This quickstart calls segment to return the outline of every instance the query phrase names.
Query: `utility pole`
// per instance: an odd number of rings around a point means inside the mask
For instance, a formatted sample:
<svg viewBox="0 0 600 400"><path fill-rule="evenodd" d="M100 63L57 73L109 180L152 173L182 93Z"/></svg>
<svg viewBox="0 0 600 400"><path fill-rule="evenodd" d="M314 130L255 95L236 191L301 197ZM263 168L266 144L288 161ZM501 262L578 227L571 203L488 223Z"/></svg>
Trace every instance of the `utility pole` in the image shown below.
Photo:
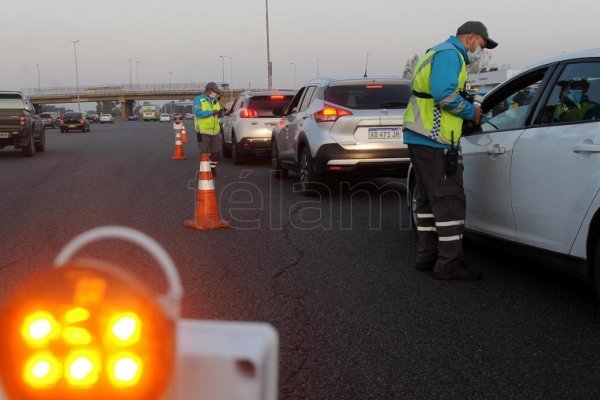
<svg viewBox="0 0 600 400"><path fill-rule="evenodd" d="M81 112L80 101L79 86L78 75L77 56L76 49L76 45L79 41L80 40L77 40L69 42L73 43L75 60L76 83L77 98L78 106L78 111Z"/></svg>

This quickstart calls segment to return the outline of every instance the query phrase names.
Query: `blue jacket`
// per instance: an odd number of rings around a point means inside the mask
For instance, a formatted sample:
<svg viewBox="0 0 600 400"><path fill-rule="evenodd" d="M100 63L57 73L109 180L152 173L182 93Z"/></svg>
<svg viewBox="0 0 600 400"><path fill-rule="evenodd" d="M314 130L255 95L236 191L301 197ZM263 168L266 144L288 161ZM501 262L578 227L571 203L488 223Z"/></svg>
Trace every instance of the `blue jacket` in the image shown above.
<svg viewBox="0 0 600 400"><path fill-rule="evenodd" d="M214 105L217 101L217 100L211 98L204 93L202 93L195 98L193 102L193 114L198 118L206 118L211 117L213 116L212 111L202 111L201 108L200 102L202 98L206 99L207 101L213 103Z"/></svg>
<svg viewBox="0 0 600 400"><path fill-rule="evenodd" d="M458 84L458 77L460 73L462 65L462 61L458 53L453 51L440 51L434 55L430 80L431 90L431 94L435 102L437 102L451 95ZM473 107L468 101L464 100L461 96L457 96L454 101L444 106L445 110L451 112L467 120L472 118L475 112ZM449 148L449 145L442 144L417 133L413 132L408 129L404 129L403 134L405 144L413 144L439 148ZM451 36L444 42L451 44L456 50L462 54L465 61L468 65L469 62L467 50L461 42L455 36ZM463 103L464 108L460 113L452 112Z"/></svg>

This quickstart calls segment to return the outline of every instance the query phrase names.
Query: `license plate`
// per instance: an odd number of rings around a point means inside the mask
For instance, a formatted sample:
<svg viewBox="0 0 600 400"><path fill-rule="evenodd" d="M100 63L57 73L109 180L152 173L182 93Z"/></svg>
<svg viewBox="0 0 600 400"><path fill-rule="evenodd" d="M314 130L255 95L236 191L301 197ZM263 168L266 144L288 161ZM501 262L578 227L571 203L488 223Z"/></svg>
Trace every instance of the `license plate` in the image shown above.
<svg viewBox="0 0 600 400"><path fill-rule="evenodd" d="M10 133L8 132L0 132L0 138L8 138L10 137Z"/></svg>
<svg viewBox="0 0 600 400"><path fill-rule="evenodd" d="M368 135L369 139L402 139L402 133L400 128L368 128Z"/></svg>
<svg viewBox="0 0 600 400"><path fill-rule="evenodd" d="M78 126L76 125L68 125L68 128L75 128Z"/></svg>

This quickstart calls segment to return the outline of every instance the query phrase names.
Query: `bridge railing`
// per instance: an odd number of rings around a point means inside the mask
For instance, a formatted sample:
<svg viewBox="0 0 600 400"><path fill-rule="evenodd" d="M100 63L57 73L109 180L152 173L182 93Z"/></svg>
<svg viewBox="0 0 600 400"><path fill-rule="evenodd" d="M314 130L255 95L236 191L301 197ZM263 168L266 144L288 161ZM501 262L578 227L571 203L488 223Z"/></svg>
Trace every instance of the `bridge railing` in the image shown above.
<svg viewBox="0 0 600 400"><path fill-rule="evenodd" d="M42 97L53 97L76 96L103 95L140 95L163 94L175 92L196 93L201 93L204 89L207 83L158 83L154 84L133 85L125 84L88 85L79 87L73 86L42 88L26 88L22 90L27 96Z"/></svg>

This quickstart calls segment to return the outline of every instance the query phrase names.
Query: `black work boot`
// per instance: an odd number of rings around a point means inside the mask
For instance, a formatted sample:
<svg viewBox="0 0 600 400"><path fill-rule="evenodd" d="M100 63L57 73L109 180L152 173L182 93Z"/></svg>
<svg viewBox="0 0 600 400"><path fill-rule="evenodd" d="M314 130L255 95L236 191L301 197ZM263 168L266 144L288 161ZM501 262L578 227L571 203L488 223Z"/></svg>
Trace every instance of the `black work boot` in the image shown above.
<svg viewBox="0 0 600 400"><path fill-rule="evenodd" d="M450 269L446 269L438 268L434 269L434 278L441 280L460 280L465 281L480 280L482 276L481 270L477 268L468 266L463 262L459 262L454 268Z"/></svg>

